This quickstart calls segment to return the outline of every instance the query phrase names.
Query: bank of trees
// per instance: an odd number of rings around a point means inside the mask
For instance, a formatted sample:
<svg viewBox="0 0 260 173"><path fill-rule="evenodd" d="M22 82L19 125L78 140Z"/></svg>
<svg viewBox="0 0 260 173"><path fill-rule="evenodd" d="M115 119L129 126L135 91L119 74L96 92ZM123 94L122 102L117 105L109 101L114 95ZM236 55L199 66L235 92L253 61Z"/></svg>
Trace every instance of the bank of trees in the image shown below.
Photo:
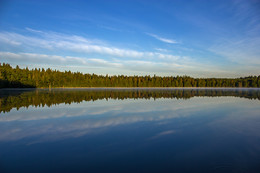
<svg viewBox="0 0 260 173"><path fill-rule="evenodd" d="M15 87L13 88L23 87L27 88L30 87L34 88L49 87L53 88L56 87L260 87L260 76L252 76L241 78L194 78L187 76L177 76L175 77L171 76L165 77L155 76L126 76L122 75L114 76L107 76L92 74L85 74L78 72L74 72L68 71L62 72L57 70L47 69L33 69L29 70L28 68L22 69L17 66L14 68L8 64L4 63L0 65L0 88L8 88Z"/></svg>

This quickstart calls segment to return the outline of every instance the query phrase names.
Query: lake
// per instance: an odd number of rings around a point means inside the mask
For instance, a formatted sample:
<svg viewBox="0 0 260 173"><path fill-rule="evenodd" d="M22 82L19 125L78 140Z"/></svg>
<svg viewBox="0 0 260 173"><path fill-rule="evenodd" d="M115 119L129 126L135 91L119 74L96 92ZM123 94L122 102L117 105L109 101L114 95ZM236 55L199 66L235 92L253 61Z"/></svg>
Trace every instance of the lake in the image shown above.
<svg viewBox="0 0 260 173"><path fill-rule="evenodd" d="M260 172L260 89L205 88L195 89L190 88L164 89L104 89L66 89L6 90L0 90L0 173L19 172L49 172L114 172L215 172Z"/></svg>

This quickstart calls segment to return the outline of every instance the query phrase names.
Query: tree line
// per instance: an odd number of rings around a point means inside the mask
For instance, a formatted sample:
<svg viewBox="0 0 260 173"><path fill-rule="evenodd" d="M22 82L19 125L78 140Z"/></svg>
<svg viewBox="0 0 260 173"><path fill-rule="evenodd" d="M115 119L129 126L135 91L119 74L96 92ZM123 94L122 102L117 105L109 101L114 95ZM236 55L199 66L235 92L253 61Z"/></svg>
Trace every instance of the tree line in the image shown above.
<svg viewBox="0 0 260 173"><path fill-rule="evenodd" d="M4 63L0 64L0 88L44 88L67 87L260 87L260 76L253 76L237 78L193 78L189 76L169 76L163 77L154 75L154 76L146 75L148 76L133 76L117 75L111 76L107 75L85 74L78 72L74 72L68 71L62 72L58 70L39 68L31 69L30 71L28 67L22 69L17 65L14 69L10 64Z"/></svg>
<svg viewBox="0 0 260 173"><path fill-rule="evenodd" d="M38 107L50 106L63 103L68 104L75 103L79 103L83 101L93 101L107 99L105 100L114 99L118 100L131 99L153 99L155 100L160 98L179 99L189 99L193 97L212 97L229 96L260 100L260 94L259 90L229 89L182 89L182 88L171 90L173 89L143 89L140 88L136 89L73 89L35 89L27 91L17 90L18 91L8 90L0 90L0 113L9 112L12 108L16 108L17 110L22 107L27 107L31 106Z"/></svg>

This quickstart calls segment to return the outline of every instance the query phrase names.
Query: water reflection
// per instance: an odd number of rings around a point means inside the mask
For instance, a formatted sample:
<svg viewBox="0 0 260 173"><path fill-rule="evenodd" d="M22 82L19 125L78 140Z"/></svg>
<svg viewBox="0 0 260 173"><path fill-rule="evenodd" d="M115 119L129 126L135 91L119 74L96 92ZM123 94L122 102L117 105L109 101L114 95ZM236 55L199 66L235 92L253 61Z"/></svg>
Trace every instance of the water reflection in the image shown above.
<svg viewBox="0 0 260 173"><path fill-rule="evenodd" d="M28 91L14 94L10 93L2 97L1 103L9 112L1 113L0 118L0 168L0 172L140 172L259 172L260 158L260 114L259 90L234 89L226 90L222 89L210 90L185 90L181 89L171 90L94 90L49 90ZM7 109L11 99L15 103ZM26 104L18 102L27 100ZM20 108L19 111L11 108Z"/></svg>
<svg viewBox="0 0 260 173"><path fill-rule="evenodd" d="M257 89L244 89L246 88L236 89L232 88L226 89L220 88L210 89L206 88L202 89L185 89L181 88L177 89L170 89L164 88L166 89L56 89L48 90L44 89L30 90L0 90L0 113L9 112L12 108L16 108L18 110L22 107L29 107L30 105L38 107L50 106L63 103L68 104L75 103L79 103L83 101L94 101L102 99L117 99L121 100L128 99L150 99L167 98L188 99L199 96L208 97L230 96L247 98L250 99L256 99L260 100L260 90L256 88Z"/></svg>

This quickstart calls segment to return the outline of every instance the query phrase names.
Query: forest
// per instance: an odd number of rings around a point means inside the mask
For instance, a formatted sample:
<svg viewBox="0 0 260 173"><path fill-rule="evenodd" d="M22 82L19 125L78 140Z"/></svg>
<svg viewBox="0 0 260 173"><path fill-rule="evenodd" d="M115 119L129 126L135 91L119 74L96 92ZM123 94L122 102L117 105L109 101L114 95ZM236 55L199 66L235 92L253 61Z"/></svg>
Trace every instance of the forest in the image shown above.
<svg viewBox="0 0 260 173"><path fill-rule="evenodd" d="M63 71L56 70L40 68L30 69L27 67L23 69L17 65L14 69L10 64L4 63L0 63L0 88L47 88L70 87L260 87L260 76L252 76L236 78L195 78L187 76L167 76L163 77L154 75L155 76L134 76L116 75L112 76L106 75L88 74L84 74L80 72Z"/></svg>

